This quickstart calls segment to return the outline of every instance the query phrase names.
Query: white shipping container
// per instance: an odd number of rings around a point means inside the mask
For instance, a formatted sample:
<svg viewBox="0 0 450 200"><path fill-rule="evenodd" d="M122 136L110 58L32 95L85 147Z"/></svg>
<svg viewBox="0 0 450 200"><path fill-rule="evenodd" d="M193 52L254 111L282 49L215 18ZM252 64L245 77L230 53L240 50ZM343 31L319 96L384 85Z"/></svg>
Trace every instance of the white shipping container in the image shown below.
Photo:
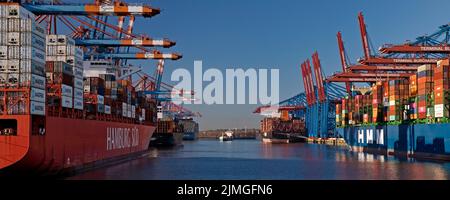
<svg viewBox="0 0 450 200"><path fill-rule="evenodd" d="M75 57L73 56L66 56L66 63L67 63L73 66L75 65Z"/></svg>
<svg viewBox="0 0 450 200"><path fill-rule="evenodd" d="M73 105L74 109L81 110L83 110L84 106L83 102L83 98L80 99L76 98L73 100Z"/></svg>
<svg viewBox="0 0 450 200"><path fill-rule="evenodd" d="M83 80L83 79L78 78L74 78L74 86L75 88L79 88L79 89L83 90L84 85Z"/></svg>
<svg viewBox="0 0 450 200"><path fill-rule="evenodd" d="M22 20L18 18L9 18L11 19L7 19L7 23L8 29L7 27L8 32L19 32L23 31L21 29L21 21L25 21L27 20Z"/></svg>
<svg viewBox="0 0 450 200"><path fill-rule="evenodd" d="M20 61L18 60L8 60L8 64L7 67L8 65L7 69L9 73L19 73L20 67Z"/></svg>
<svg viewBox="0 0 450 200"><path fill-rule="evenodd" d="M66 46L57 46L57 54L58 56L62 56L63 55L64 56L68 55L67 54Z"/></svg>
<svg viewBox="0 0 450 200"><path fill-rule="evenodd" d="M7 83L8 75L9 74L3 73L0 72L0 84L6 84Z"/></svg>
<svg viewBox="0 0 450 200"><path fill-rule="evenodd" d="M71 97L62 96L61 100L62 102L62 107L68 108L72 108L73 106L73 98Z"/></svg>
<svg viewBox="0 0 450 200"><path fill-rule="evenodd" d="M71 45L67 45L66 48L66 55L71 56L75 56L75 46Z"/></svg>
<svg viewBox="0 0 450 200"><path fill-rule="evenodd" d="M8 32L7 31L7 19L5 18L0 18L0 32ZM0 15L0 16L4 16L5 15ZM5 33L1 33L3 34Z"/></svg>
<svg viewBox="0 0 450 200"><path fill-rule="evenodd" d="M45 102L46 98L45 90L36 88L34 88L32 86L31 91L30 97L31 101L41 102Z"/></svg>
<svg viewBox="0 0 450 200"><path fill-rule="evenodd" d="M127 109L128 107L126 103L122 103L122 115L123 117L127 117L127 112L128 114Z"/></svg>
<svg viewBox="0 0 450 200"><path fill-rule="evenodd" d="M7 73L8 65L8 61L6 60L0 60L0 73Z"/></svg>
<svg viewBox="0 0 450 200"><path fill-rule="evenodd" d="M164 118L163 117L163 113L162 112L158 112L157 114L157 118L160 119Z"/></svg>
<svg viewBox="0 0 450 200"><path fill-rule="evenodd" d="M46 42L48 46L49 47L53 46L57 46L58 45L57 40L57 35L47 35L46 38Z"/></svg>
<svg viewBox="0 0 450 200"><path fill-rule="evenodd" d="M126 105L128 106L127 109L127 113L128 111L127 115L130 119L132 116L131 117L132 113L132 110L131 112L132 108L131 104Z"/></svg>
<svg viewBox="0 0 450 200"><path fill-rule="evenodd" d="M63 35L56 35L57 39L57 45L62 46L60 45L65 45L63 46L67 45L67 36Z"/></svg>
<svg viewBox="0 0 450 200"><path fill-rule="evenodd" d="M44 116L45 114L45 103L41 102L37 102L31 101L30 104L30 114L35 115L39 115Z"/></svg>
<svg viewBox="0 0 450 200"><path fill-rule="evenodd" d="M10 84L15 85L19 83L19 77L20 77L18 73L8 73L7 81L9 85Z"/></svg>
<svg viewBox="0 0 450 200"><path fill-rule="evenodd" d="M2 32L0 34L0 45L4 45L2 46L8 45L8 38L6 33Z"/></svg>
<svg viewBox="0 0 450 200"><path fill-rule="evenodd" d="M103 106L105 107L105 114L111 114L111 107L107 105Z"/></svg>
<svg viewBox="0 0 450 200"><path fill-rule="evenodd" d="M20 27L19 31L22 32L29 32L31 35L32 29L33 24L35 24L35 22L30 19L21 19L20 22Z"/></svg>
<svg viewBox="0 0 450 200"><path fill-rule="evenodd" d="M73 88L70 86L63 84L62 83L61 90L62 96L71 97L73 97Z"/></svg>
<svg viewBox="0 0 450 200"><path fill-rule="evenodd" d="M444 117L444 105L442 104L437 104L439 105L435 105L435 117L439 118Z"/></svg>
<svg viewBox="0 0 450 200"><path fill-rule="evenodd" d="M31 77L31 86L34 87L41 89L46 89L46 78L41 76L32 74Z"/></svg>
<svg viewBox="0 0 450 200"><path fill-rule="evenodd" d="M59 46L55 46L49 45L48 44L47 42L47 47L46 50L47 48L46 55L49 56L56 56L57 54L57 47Z"/></svg>
<svg viewBox="0 0 450 200"><path fill-rule="evenodd" d="M32 74L30 73L20 73L19 76L19 83L23 86L30 86L31 84Z"/></svg>
<svg viewBox="0 0 450 200"><path fill-rule="evenodd" d="M8 59L19 59L21 58L21 54L24 55L21 52L21 46L8 46Z"/></svg>
<svg viewBox="0 0 450 200"><path fill-rule="evenodd" d="M20 32L20 40L21 46L25 45L27 46L31 46L32 44L32 39L31 34L32 36L31 32Z"/></svg>
<svg viewBox="0 0 450 200"><path fill-rule="evenodd" d="M20 73L30 73L42 76L45 76L45 66L43 63L39 63L31 60L32 59L24 60L23 58L20 62Z"/></svg>
<svg viewBox="0 0 450 200"><path fill-rule="evenodd" d="M57 35L57 41L58 45L66 46L68 45L72 45L74 46L75 44L74 40L72 38L68 37L65 35Z"/></svg>
<svg viewBox="0 0 450 200"><path fill-rule="evenodd" d="M0 46L0 60L7 59L8 53L8 46ZM2 34L1 32L0 35ZM2 37L1 35L0 37Z"/></svg>
<svg viewBox="0 0 450 200"><path fill-rule="evenodd" d="M97 103L100 104L104 104L104 97L101 95L97 95Z"/></svg>
<svg viewBox="0 0 450 200"><path fill-rule="evenodd" d="M21 19L20 26L20 31L22 32L26 32L30 33L30 35L32 34L33 30L33 26L37 26L35 25L37 24L33 18L33 20L31 19Z"/></svg>
<svg viewBox="0 0 450 200"><path fill-rule="evenodd" d="M17 56L21 59L33 59L31 54L32 52L32 47L27 45L25 46L20 46L19 51L20 49L19 56ZM11 45L10 47L12 47Z"/></svg>
<svg viewBox="0 0 450 200"><path fill-rule="evenodd" d="M74 74L74 75L77 79L78 78L82 79L83 77L83 69L81 68L75 67L73 68Z"/></svg>
<svg viewBox="0 0 450 200"><path fill-rule="evenodd" d="M132 118L136 118L136 109L134 105L133 104L131 111L131 116Z"/></svg>
<svg viewBox="0 0 450 200"><path fill-rule="evenodd" d="M20 18L35 19L35 15L29 11L17 4L13 4L11 5L3 5L1 6L5 6L7 10L6 15L2 15L2 16L6 16L8 18Z"/></svg>
<svg viewBox="0 0 450 200"><path fill-rule="evenodd" d="M66 56L56 56L56 61L66 62Z"/></svg>
<svg viewBox="0 0 450 200"><path fill-rule="evenodd" d="M57 61L57 56L46 56L46 61Z"/></svg>
<svg viewBox="0 0 450 200"><path fill-rule="evenodd" d="M84 95L83 89L75 88L74 89L74 98L79 98L77 99L83 98L83 93Z"/></svg>
<svg viewBox="0 0 450 200"><path fill-rule="evenodd" d="M20 33L18 32L8 32L7 35L7 45L20 45Z"/></svg>

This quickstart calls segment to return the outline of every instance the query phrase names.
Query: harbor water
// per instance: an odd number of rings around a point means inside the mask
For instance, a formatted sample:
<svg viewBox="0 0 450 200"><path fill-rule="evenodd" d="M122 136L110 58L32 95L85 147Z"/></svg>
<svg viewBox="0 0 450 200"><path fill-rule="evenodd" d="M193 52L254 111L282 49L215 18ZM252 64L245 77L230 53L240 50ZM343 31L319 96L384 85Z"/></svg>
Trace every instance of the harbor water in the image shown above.
<svg viewBox="0 0 450 200"><path fill-rule="evenodd" d="M256 140L236 140L229 142L220 142L216 140L199 140L187 142L182 146L170 149L154 149L147 157L79 174L68 178L72 180L154 180L317 180L366 180L392 180L411 180L433 180L450 179L450 163L420 161L362 153L350 152L346 148L314 144L265 144Z"/></svg>

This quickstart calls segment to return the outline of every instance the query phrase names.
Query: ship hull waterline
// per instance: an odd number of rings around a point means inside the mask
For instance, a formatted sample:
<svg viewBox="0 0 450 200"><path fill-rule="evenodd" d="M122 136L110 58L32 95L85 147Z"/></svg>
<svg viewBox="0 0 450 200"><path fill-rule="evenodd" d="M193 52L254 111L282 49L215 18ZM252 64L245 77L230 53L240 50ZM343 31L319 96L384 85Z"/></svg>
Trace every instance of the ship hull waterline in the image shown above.
<svg viewBox="0 0 450 200"><path fill-rule="evenodd" d="M40 134L36 128L32 128L31 122L33 121L32 116L4 116L0 119L17 119L17 135L13 136L0 136L0 171L10 171L25 172L35 174L50 174L75 171L81 171L85 169L95 167L92 165L104 164L137 155L148 151L149 142L155 129L155 126L93 120L88 120L52 117L45 117L45 130L44 134Z"/></svg>

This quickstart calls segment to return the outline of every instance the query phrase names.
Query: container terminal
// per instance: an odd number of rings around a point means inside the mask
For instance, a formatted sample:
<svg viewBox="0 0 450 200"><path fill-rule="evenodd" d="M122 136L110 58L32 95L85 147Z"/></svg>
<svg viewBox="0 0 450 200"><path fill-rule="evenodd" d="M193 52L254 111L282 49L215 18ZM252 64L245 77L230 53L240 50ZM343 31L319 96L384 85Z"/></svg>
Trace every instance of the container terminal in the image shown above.
<svg viewBox="0 0 450 200"><path fill-rule="evenodd" d="M305 125L305 136L309 142L348 146L352 151L374 153L384 155L392 155L407 158L413 158L450 161L450 142L448 132L450 127L449 114L450 103L449 80L449 62L448 55L450 50L448 43L449 25L441 25L437 31L428 35L418 37L415 41L410 41L399 45L385 44L375 52L368 37L368 33L363 13L359 12L358 17L364 57L357 60L357 64L350 64L344 45L342 32L336 34L342 71L325 77L317 52L300 64L300 71L305 91L280 103L276 106L265 106L259 107L253 112L266 116L261 122L261 129L265 135L284 131L277 126L267 129L268 124L273 124L272 119L284 121L291 123L296 119L304 119Z"/></svg>

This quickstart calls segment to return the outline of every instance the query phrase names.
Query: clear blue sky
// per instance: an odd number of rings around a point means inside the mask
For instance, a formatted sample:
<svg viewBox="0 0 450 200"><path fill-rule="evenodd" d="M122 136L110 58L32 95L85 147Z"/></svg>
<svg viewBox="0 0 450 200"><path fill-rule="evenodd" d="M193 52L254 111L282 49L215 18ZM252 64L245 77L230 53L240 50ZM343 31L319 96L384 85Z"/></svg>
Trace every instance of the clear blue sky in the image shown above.
<svg viewBox="0 0 450 200"><path fill-rule="evenodd" d="M450 0L424 1L403 0L399 1L379 0L366 1L346 0L312 0L308 1L290 0L154 0L145 2L162 9L161 14L149 20L138 18L135 33L146 33L156 38L167 37L178 42L177 46L166 51L180 52L184 55L183 60L166 62L166 73L163 80L168 82L172 70L180 67L192 69L194 60L203 60L204 69L209 67L222 68L272 67L280 69L280 97L284 99L303 91L303 84L300 76L299 63L310 56L316 49L319 53L324 71L328 75L341 69L336 38L337 31L342 31L347 51L352 62L363 55L357 17L359 11L363 10L372 42L376 48L385 43L401 43L408 39L412 40L421 35L434 32L438 26L448 23ZM203 117L199 119L201 129L258 127L260 118L252 113L256 105L233 105L209 106L203 105L189 107L202 113ZM148 71L154 71L153 66Z"/></svg>

